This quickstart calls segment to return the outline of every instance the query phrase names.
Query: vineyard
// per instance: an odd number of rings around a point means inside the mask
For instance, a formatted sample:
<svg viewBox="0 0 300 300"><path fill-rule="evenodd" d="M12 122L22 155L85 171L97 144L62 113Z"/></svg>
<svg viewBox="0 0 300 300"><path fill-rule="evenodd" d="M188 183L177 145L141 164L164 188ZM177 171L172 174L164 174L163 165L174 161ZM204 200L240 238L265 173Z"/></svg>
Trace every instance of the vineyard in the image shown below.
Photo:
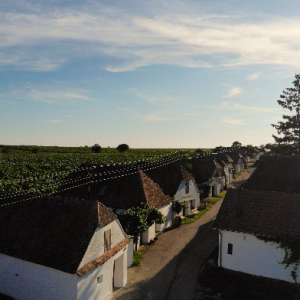
<svg viewBox="0 0 300 300"><path fill-rule="evenodd" d="M121 169L125 170L132 166L151 165L156 164L163 161L177 159L192 152L193 151L170 149L131 149L121 154L113 148L102 149L100 153L93 153L89 147L70 147L16 146L0 146L0 193L19 193L44 194L52 194L61 188L70 174L80 174L81 179L87 179L90 173L89 169L93 164L101 167L111 166L114 170Z"/></svg>

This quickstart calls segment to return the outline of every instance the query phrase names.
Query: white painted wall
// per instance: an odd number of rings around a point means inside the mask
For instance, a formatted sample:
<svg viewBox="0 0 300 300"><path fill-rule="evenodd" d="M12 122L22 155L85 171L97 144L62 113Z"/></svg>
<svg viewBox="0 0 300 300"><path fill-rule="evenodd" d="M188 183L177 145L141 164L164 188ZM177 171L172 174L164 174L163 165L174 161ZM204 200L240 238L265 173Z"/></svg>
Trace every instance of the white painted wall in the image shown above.
<svg viewBox="0 0 300 300"><path fill-rule="evenodd" d="M100 257L100 256L104 254L104 232L107 230L111 229L111 239L112 243L111 248L115 246L120 242L126 238L126 234L124 233L123 229L118 220L115 220L115 221L102 228L98 227L97 228L90 242L86 252L79 266L79 268L80 268Z"/></svg>
<svg viewBox="0 0 300 300"><path fill-rule="evenodd" d="M127 260L128 244L124 249L120 251L106 262L105 264L99 266L82 277L78 277L77 288L78 296L73 299L82 300L110 300L112 297L113 288L113 284L117 287L124 287L127 282ZM100 281L96 280L101 277Z"/></svg>
<svg viewBox="0 0 300 300"><path fill-rule="evenodd" d="M77 274L69 274L50 268L22 260L1 254L0 255L0 292L8 295L16 299L23 300L63 300L72 300L77 299L77 290L76 286L78 278Z"/></svg>
<svg viewBox="0 0 300 300"><path fill-rule="evenodd" d="M198 188L194 180L190 180L189 183L189 192L190 193L186 194L185 184L185 180L181 182L175 195L174 194L174 199L182 202L184 201L189 202L193 200L194 200L193 204L195 207L196 209L200 204L200 193ZM191 214L190 213L190 208L186 211L185 215ZM190 207L192 203L188 203L189 207Z"/></svg>
<svg viewBox="0 0 300 300"><path fill-rule="evenodd" d="M293 269L293 265L287 268L286 269L284 264L280 264L284 257L284 251L279 248L277 249L278 244L266 243L258 239L253 235L234 232L220 231L219 265L227 269L244 272L255 275L278 279L290 282L295 282L291 276L291 272ZM233 244L233 255L227 254L228 244L229 243ZM300 278L300 272L298 269L298 278Z"/></svg>
<svg viewBox="0 0 300 300"><path fill-rule="evenodd" d="M142 242L145 243L150 243L150 241L154 239L156 235L155 224L153 224L153 225L149 227L147 231L142 233Z"/></svg>
<svg viewBox="0 0 300 300"><path fill-rule="evenodd" d="M165 223L163 224L156 224L156 231L162 231L171 226L172 222L173 215L172 208L172 203L169 204L158 208L159 212L161 212L166 218Z"/></svg>

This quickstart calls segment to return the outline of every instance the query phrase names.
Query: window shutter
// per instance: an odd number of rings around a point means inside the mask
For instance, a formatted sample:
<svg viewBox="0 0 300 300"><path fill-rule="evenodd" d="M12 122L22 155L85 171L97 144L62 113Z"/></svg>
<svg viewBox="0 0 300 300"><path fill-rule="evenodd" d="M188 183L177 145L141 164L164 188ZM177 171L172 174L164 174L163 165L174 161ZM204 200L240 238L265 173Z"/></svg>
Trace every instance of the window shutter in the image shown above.
<svg viewBox="0 0 300 300"><path fill-rule="evenodd" d="M104 250L105 252L111 249L111 229L107 230L104 233Z"/></svg>

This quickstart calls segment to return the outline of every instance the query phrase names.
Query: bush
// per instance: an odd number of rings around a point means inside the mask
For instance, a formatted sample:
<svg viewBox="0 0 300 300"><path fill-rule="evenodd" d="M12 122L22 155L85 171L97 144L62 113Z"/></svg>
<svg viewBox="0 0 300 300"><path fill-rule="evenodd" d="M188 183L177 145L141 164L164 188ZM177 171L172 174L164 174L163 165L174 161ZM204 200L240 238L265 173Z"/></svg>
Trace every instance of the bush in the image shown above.
<svg viewBox="0 0 300 300"><path fill-rule="evenodd" d="M138 251L133 252L133 265L136 266L140 265L142 260L143 256L142 252L138 250Z"/></svg>

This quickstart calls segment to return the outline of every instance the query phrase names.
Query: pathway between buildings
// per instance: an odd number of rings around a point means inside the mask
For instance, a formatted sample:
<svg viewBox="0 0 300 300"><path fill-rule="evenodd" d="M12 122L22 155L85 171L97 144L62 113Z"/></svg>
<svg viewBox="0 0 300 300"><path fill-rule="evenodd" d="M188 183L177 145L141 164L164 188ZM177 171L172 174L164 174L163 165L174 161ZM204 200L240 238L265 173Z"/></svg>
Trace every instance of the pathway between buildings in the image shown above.
<svg viewBox="0 0 300 300"><path fill-rule="evenodd" d="M203 216L195 222L161 234L155 244L149 247L146 252L140 266L128 269L128 282L125 288L117 290L114 294L114 299L119 300L148 300L152 299L159 300L186 300L193 299L200 269L212 251L218 244L218 232L212 228L213 220L216 216L223 200L220 200Z"/></svg>

